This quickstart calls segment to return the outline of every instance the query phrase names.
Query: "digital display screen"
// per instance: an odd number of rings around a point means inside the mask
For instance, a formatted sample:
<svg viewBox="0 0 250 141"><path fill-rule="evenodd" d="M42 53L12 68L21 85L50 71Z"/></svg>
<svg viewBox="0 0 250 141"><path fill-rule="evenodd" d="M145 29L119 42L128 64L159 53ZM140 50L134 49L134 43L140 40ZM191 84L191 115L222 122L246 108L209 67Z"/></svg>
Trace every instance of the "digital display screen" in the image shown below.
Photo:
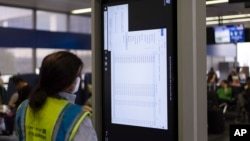
<svg viewBox="0 0 250 141"><path fill-rule="evenodd" d="M215 32L215 43L231 43L244 42L245 40L244 27L241 23L240 25L235 25L219 26L214 28Z"/></svg>
<svg viewBox="0 0 250 141"><path fill-rule="evenodd" d="M149 0L144 0L118 1L104 1L102 14L103 16L103 75L104 82L103 86L104 92L104 132L105 140L114 141L121 141L125 140L136 141L142 137L133 137L135 134L145 134L145 141L160 138L167 138L171 141L177 140L177 89L176 85L177 76L176 59L177 61L176 50L176 30L173 24L176 22L174 14L174 4L167 0L157 0L153 2ZM121 137L120 134L126 134L126 137ZM153 10L148 11L148 7Z"/></svg>

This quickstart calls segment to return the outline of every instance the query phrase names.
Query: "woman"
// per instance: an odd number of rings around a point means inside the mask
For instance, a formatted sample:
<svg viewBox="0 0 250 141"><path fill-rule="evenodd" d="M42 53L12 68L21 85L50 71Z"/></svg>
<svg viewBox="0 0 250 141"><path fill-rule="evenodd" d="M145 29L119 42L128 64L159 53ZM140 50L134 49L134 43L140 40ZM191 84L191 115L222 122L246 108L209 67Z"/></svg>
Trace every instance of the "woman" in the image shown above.
<svg viewBox="0 0 250 141"><path fill-rule="evenodd" d="M219 103L226 102L231 102L232 100L232 89L233 88L229 87L228 82L227 80L222 80L221 85L220 89L219 87L217 91L219 102Z"/></svg>
<svg viewBox="0 0 250 141"><path fill-rule="evenodd" d="M23 102L19 107L17 114L17 131L19 136L19 140L32 141L72 141L70 140L78 141L82 140L87 141L97 141L96 133L92 125L91 121L89 117L90 113L86 111L82 110L81 106L76 106L73 102L75 98L75 93L79 87L80 77L83 66L82 61L75 55L69 52L63 51L53 53L45 57L42 63L39 76L39 83L37 87L31 95L29 99Z"/></svg>
<svg viewBox="0 0 250 141"><path fill-rule="evenodd" d="M228 83L230 84L228 85L231 85L235 79L239 79L239 77L235 69L234 68L232 69L231 70L227 78Z"/></svg>
<svg viewBox="0 0 250 141"><path fill-rule="evenodd" d="M207 84L216 84L218 82L218 78L216 73L215 72L213 68L210 68L210 70L208 74L207 75Z"/></svg>

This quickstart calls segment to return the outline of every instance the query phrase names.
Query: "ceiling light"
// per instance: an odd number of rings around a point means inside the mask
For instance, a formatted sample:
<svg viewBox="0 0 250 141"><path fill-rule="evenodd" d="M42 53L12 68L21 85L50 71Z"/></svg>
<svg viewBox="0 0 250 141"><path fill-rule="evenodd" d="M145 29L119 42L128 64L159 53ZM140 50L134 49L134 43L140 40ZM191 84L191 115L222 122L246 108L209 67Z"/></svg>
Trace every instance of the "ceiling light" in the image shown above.
<svg viewBox="0 0 250 141"><path fill-rule="evenodd" d="M208 21L207 20L206 25L218 25L219 23L219 21Z"/></svg>
<svg viewBox="0 0 250 141"><path fill-rule="evenodd" d="M219 20L219 17L217 16L213 17L207 17L206 20L207 21Z"/></svg>
<svg viewBox="0 0 250 141"><path fill-rule="evenodd" d="M228 3L228 0L212 0L210 1L206 1L206 5L209 5L223 3Z"/></svg>
<svg viewBox="0 0 250 141"><path fill-rule="evenodd" d="M244 22L250 21L250 18L244 18L242 19L235 19L227 20L223 20L222 23L231 23Z"/></svg>
<svg viewBox="0 0 250 141"><path fill-rule="evenodd" d="M206 20L207 21L224 20L231 19L246 18L250 18L250 14L239 14L237 15L231 15L221 16L207 17Z"/></svg>
<svg viewBox="0 0 250 141"><path fill-rule="evenodd" d="M234 23L246 22L250 21L250 18L243 18L241 19L237 19L223 20L222 19L221 24ZM219 21L208 21L207 20L206 25L219 25Z"/></svg>
<svg viewBox="0 0 250 141"><path fill-rule="evenodd" d="M243 18L250 17L250 14L241 14L239 15L232 15L222 16L223 21L225 19L230 19L239 18Z"/></svg>
<svg viewBox="0 0 250 141"><path fill-rule="evenodd" d="M75 14L90 13L91 12L91 8L87 8L83 9L80 9L72 10L72 12L70 13Z"/></svg>

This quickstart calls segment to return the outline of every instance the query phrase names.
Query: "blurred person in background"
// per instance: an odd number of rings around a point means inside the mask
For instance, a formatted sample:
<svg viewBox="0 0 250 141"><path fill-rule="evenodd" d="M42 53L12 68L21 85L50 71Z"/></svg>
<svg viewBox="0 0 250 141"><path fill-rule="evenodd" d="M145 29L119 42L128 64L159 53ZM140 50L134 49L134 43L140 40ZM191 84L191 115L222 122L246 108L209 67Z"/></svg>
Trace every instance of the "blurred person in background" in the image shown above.
<svg viewBox="0 0 250 141"><path fill-rule="evenodd" d="M6 130L2 134L9 135L13 134L14 128L15 123L16 111L18 107L24 100L28 99L29 96L32 90L32 89L26 81L19 76L17 75L15 75L11 77L10 80L14 84L17 91L17 92L13 94L10 100L8 105L11 111L4 119L5 124L6 128Z"/></svg>
<svg viewBox="0 0 250 141"><path fill-rule="evenodd" d="M217 84L218 80L218 77L216 73L215 72L213 67L211 67L210 70L207 75L207 84Z"/></svg>
<svg viewBox="0 0 250 141"><path fill-rule="evenodd" d="M218 80L219 80L217 75L216 72L215 72L213 67L211 67L210 70L207 75L207 93L216 93L217 86Z"/></svg>
<svg viewBox="0 0 250 141"><path fill-rule="evenodd" d="M227 80L222 80L220 84L220 88L217 89L217 93L219 102L220 103L226 102L227 103L232 101L232 89L229 85Z"/></svg>
<svg viewBox="0 0 250 141"><path fill-rule="evenodd" d="M0 73L0 86L4 86L4 80L3 82L1 71Z"/></svg>
<svg viewBox="0 0 250 141"><path fill-rule="evenodd" d="M75 104L81 105L85 110L92 112L92 106L91 101L92 93L91 74L92 73L85 73L83 79L84 80L80 83L83 85L80 85L78 92L75 94L77 95L75 100Z"/></svg>
<svg viewBox="0 0 250 141"><path fill-rule="evenodd" d="M228 75L227 80L230 86L233 82L233 81L238 79L239 81L240 79L235 69L233 67Z"/></svg>
<svg viewBox="0 0 250 141"><path fill-rule="evenodd" d="M32 89L26 81L19 76L15 75L10 78L10 79L13 83L15 86L17 90L17 95L19 95L15 97L17 97L17 101L16 99L15 103L11 103L9 104L10 108L17 108L22 102L28 98L32 90Z"/></svg>
<svg viewBox="0 0 250 141"><path fill-rule="evenodd" d="M4 103L7 92L4 86L4 82L2 78L1 77L1 71L0 74L0 103L1 109ZM1 111L0 114L0 133L4 132L5 130L5 126L4 119L5 115L4 111Z"/></svg>

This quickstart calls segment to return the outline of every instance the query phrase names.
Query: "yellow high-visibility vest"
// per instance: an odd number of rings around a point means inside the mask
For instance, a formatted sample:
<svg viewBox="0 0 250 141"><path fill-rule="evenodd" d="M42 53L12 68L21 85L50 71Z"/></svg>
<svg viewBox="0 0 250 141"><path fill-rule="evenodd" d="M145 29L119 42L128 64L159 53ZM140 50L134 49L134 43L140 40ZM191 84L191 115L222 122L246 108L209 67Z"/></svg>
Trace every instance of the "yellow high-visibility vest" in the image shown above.
<svg viewBox="0 0 250 141"><path fill-rule="evenodd" d="M80 125L87 115L90 115L90 113L82 110L82 107L77 105L72 104L67 101L63 99L60 99L48 97L46 101L41 110L36 113L34 113L28 104L29 102L28 100L24 101L19 107L16 115L18 135L19 137L19 141L71 141L74 137Z"/></svg>

